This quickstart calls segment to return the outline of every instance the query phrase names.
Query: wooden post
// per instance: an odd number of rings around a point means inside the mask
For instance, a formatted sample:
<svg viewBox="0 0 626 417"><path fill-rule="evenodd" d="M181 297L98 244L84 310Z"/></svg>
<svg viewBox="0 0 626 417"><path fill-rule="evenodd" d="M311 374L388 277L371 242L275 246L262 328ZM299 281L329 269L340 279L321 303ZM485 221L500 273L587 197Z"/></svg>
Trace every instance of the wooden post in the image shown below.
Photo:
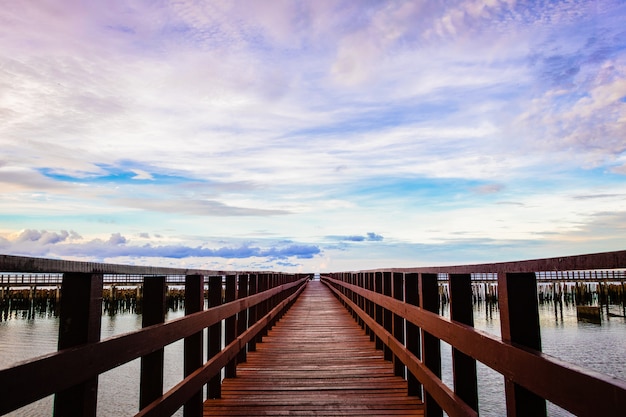
<svg viewBox="0 0 626 417"><path fill-rule="evenodd" d="M200 275L187 275L185 279L185 315L189 315L204 310L204 276ZM201 331L184 339L184 376L187 377L203 365L203 332ZM184 417L201 417L203 413L203 404L202 391L200 390L185 403L183 412Z"/></svg>
<svg viewBox="0 0 626 417"><path fill-rule="evenodd" d="M383 274L383 295L390 297L392 296L392 276L391 272L384 271ZM386 331L393 334L393 315L391 311L383 307L383 325ZM383 343L384 358L388 361L393 361L393 353L390 347Z"/></svg>
<svg viewBox="0 0 626 417"><path fill-rule="evenodd" d="M424 310L438 314L439 310L439 292L437 274L424 273L420 273L418 278L419 288L420 304ZM421 333L423 362L437 377L441 378L441 357L440 340L422 329ZM424 395L425 413L426 417L443 417L442 408L435 401L429 393L425 391Z"/></svg>
<svg viewBox="0 0 626 417"><path fill-rule="evenodd" d="M243 334L248 328L248 309L244 309L238 313L237 320L237 335ZM240 299L248 297L248 286L249 278L248 274L243 274L239 276L239 285L237 293L237 298ZM246 362L247 358L247 353L246 346L243 346L241 350L238 355L237 359L238 363Z"/></svg>
<svg viewBox="0 0 626 417"><path fill-rule="evenodd" d="M163 395L163 383L164 349L162 348L142 357L141 356L140 387L140 409L144 408L158 398ZM164 323L166 310L166 276L160 276L158 277L144 277L142 320L142 327L147 327L158 324Z"/></svg>
<svg viewBox="0 0 626 417"><path fill-rule="evenodd" d="M537 285L535 273L498 273L498 281L499 301L502 339L505 343L511 343L541 351L541 343L537 295ZM505 389L507 412L507 416L512 417L532 416L543 417L547 415L545 400L535 394L505 378ZM536 378L543 378L540 374Z"/></svg>
<svg viewBox="0 0 626 417"><path fill-rule="evenodd" d="M221 321L212 325L208 328L207 355L207 359L210 359L221 351L221 336L222 324ZM209 308L218 306L222 304L222 276L209 276L209 291L208 306ZM220 371L210 379L207 385L207 398L212 399L221 398L221 371Z"/></svg>
<svg viewBox="0 0 626 417"><path fill-rule="evenodd" d="M478 410L478 398L477 383L476 360L452 347L454 391L464 402L477 412ZM450 274L449 278L450 310L450 318L455 321L462 323L469 326L474 326L471 280L471 274Z"/></svg>
<svg viewBox="0 0 626 417"><path fill-rule="evenodd" d="M375 272L374 283L374 291L377 293L382 294L383 276L382 272ZM375 319L377 323L382 326L384 325L383 316L383 307L377 304L374 304L374 309ZM383 350L384 345L381 339L376 335L375 342L375 346L377 350Z"/></svg>
<svg viewBox="0 0 626 417"><path fill-rule="evenodd" d="M400 272L395 272L393 275L393 296L395 300L404 301L404 273ZM405 321L402 316L394 314L393 321L393 335L403 346L405 342ZM395 375L398 376L405 377L405 365L394 355L394 367Z"/></svg>
<svg viewBox="0 0 626 417"><path fill-rule="evenodd" d="M235 340L236 336L236 315L233 315L225 319L225 346L227 346ZM225 300L226 303L234 301L236 297L237 279L237 275L226 275ZM236 377L236 357L227 364L225 368L225 378L232 378Z"/></svg>
<svg viewBox="0 0 626 417"><path fill-rule="evenodd" d="M406 343L407 349L419 359L421 359L420 338L420 329L415 325L409 321L406 321ZM405 302L410 305L419 306L418 277L418 273L409 273L405 275ZM407 376L408 386L408 395L422 398L422 385L413 374L409 372Z"/></svg>
<svg viewBox="0 0 626 417"><path fill-rule="evenodd" d="M250 274L249 279L249 295L255 295L258 291L258 274ZM257 314L258 306L251 306L249 309L249 326L253 326L257 321ZM248 351L252 352L256 350L256 339L252 338L248 344Z"/></svg>
<svg viewBox="0 0 626 417"><path fill-rule="evenodd" d="M361 288L365 288L364 279L364 273L360 272L362 273L358 273L357 285ZM364 301L363 296L359 295L357 296L358 304L359 308L364 311L365 311L365 305ZM362 329L365 329L365 324L362 318L359 316L358 322Z"/></svg>
<svg viewBox="0 0 626 417"><path fill-rule="evenodd" d="M58 345L58 351L87 343L92 343L100 341L103 285L103 274L77 273L64 273L62 281L62 296L60 302L60 315ZM57 393L54 400L54 416L96 416L98 381L98 376L83 383Z"/></svg>
<svg viewBox="0 0 626 417"><path fill-rule="evenodd" d="M371 290L369 291L374 291L374 272L366 273L366 289ZM372 301L368 299L366 302L366 309L369 316L373 319L375 319L375 314L374 305ZM375 334L373 330L368 327L366 333L369 334L371 343L375 341Z"/></svg>
<svg viewBox="0 0 626 417"><path fill-rule="evenodd" d="M268 289L269 281L270 274L259 274L258 281L258 292L261 293ZM269 300L265 300L258 305L257 312L257 319L260 319L266 315L268 311ZM258 334L256 338L257 343L261 343L263 337L267 335L268 327L269 326L265 326Z"/></svg>

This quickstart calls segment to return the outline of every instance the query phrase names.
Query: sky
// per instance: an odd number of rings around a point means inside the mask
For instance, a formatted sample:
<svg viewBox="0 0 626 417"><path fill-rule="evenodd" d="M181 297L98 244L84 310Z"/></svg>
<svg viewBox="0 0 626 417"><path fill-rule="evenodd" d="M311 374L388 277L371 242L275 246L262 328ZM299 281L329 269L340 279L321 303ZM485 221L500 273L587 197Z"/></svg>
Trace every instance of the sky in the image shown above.
<svg viewBox="0 0 626 417"><path fill-rule="evenodd" d="M219 270L269 270L291 272L317 272L498 262L621 250L626 246L626 1L517 1L513 0L429 1L280 1L144 1L4 0L0 9L0 253L72 260Z"/></svg>

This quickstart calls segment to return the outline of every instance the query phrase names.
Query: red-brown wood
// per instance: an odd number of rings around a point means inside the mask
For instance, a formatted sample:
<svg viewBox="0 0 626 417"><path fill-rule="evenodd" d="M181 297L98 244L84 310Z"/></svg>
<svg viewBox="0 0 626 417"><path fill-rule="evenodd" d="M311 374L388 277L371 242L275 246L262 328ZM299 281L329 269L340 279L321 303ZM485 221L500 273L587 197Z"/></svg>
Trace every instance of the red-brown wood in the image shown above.
<svg viewBox="0 0 626 417"><path fill-rule="evenodd" d="M140 368L140 388L139 409L143 408L162 395L163 391L164 371L164 348L162 347L150 353L141 357ZM147 327L164 323L166 311L166 276L160 276L158 277L145 277L143 286L142 327Z"/></svg>
<svg viewBox="0 0 626 417"><path fill-rule="evenodd" d="M505 377L545 398L576 415L585 416L622 416L626 405L626 382L617 378L597 373L557 359L528 348L522 348L510 343L505 343L497 337L442 317L423 308L415 307L364 289L353 287L351 289L395 313L403 315L406 319L438 339L442 340L500 373ZM445 389L441 381L426 369L421 362L404 347L396 346L394 352L423 383L425 391L438 396L437 400L450 415L471 415L472 409ZM387 342L393 344L394 340L389 336L384 334L382 327L376 328L374 321L370 319L365 322L374 329L378 338L386 338ZM347 285L337 280L328 280L335 286ZM460 407L457 412L451 412L455 407Z"/></svg>
<svg viewBox="0 0 626 417"><path fill-rule="evenodd" d="M201 275L187 275L185 282L185 315L189 315L203 310L204 306L204 277ZM190 375L203 364L203 332L201 331L185 338L184 339L184 376L186 377ZM198 390L194 394L184 405L184 417L198 417L202 415L202 405L203 399L202 394L202 390Z"/></svg>
<svg viewBox="0 0 626 417"><path fill-rule="evenodd" d="M73 273L67 273L63 275L62 288L62 295L60 306L60 320L58 346L59 350L65 349L84 344L100 341L101 325L103 274ZM57 393L54 400L54 415L75 416L96 416L97 402L98 377L95 376L83 382Z"/></svg>
<svg viewBox="0 0 626 417"><path fill-rule="evenodd" d="M205 416L229 416L298 415L339 416L346 415L407 416L424 415L419 399L407 395L406 381L394 375L393 364L384 360L382 351L377 351L365 333L324 285L317 281L312 281L285 315L256 347L256 352L248 352L248 362L238 365L237 378L223 380L222 398L205 401Z"/></svg>

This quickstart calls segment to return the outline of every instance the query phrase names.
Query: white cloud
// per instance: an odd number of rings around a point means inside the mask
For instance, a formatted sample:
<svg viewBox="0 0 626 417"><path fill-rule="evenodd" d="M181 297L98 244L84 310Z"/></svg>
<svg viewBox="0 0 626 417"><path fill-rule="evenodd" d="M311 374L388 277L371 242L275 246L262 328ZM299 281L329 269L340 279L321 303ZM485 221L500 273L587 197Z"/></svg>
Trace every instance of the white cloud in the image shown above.
<svg viewBox="0 0 626 417"><path fill-rule="evenodd" d="M551 2L540 4L493 0L440 2L416 1L382 2L290 1L83 4L79 2L13 2L0 10L0 138L0 167L2 230L68 230L78 221L89 241L118 232L122 236L249 235L259 231L312 244L326 236L356 236L350 225L361 221L360 227L386 237L380 244L452 241L461 231L478 240L531 239L533 235L585 228L598 210L582 201L551 197L558 192L582 195L608 181L606 194L623 194L626 109L626 62L623 37L624 6L619 2ZM456 202L469 200L461 210L442 209L442 201ZM445 183L440 196L429 190L447 178L463 184ZM330 265L337 256L324 253L324 263ZM370 187L388 183L392 192ZM59 231L47 239L62 239Z"/></svg>

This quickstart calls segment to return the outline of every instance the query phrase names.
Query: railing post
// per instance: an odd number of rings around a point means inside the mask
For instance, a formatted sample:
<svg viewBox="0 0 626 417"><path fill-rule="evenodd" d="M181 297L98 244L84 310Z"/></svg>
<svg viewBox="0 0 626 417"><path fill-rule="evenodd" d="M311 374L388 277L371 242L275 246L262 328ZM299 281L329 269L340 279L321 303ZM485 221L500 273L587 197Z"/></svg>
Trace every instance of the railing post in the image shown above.
<svg viewBox="0 0 626 417"><path fill-rule="evenodd" d="M185 278L185 315L189 315L204 310L204 276L200 275L187 275ZM184 377L188 376L202 366L203 362L203 332L201 331L185 338L184 341ZM201 417L203 413L203 404L202 391L200 390L184 404L184 417Z"/></svg>
<svg viewBox="0 0 626 417"><path fill-rule="evenodd" d="M237 320L237 334L240 335L246 331L248 327L248 309L244 309L238 313ZM239 276L239 284L237 294L237 298L240 299L244 298L248 296L248 290L249 274L243 274ZM240 363L246 362L247 358L247 353L246 346L243 346L241 350L238 355L237 360Z"/></svg>
<svg viewBox="0 0 626 417"><path fill-rule="evenodd" d="M375 272L374 285L374 291L379 294L382 294L383 276L382 272ZM374 309L375 319L377 323L382 327L384 323L383 318L383 307L375 303L374 304ZM377 335L375 338L375 346L377 350L384 350L384 345L381 339Z"/></svg>
<svg viewBox="0 0 626 417"><path fill-rule="evenodd" d="M468 405L477 412L478 410L478 402L477 383L476 360L452 347L452 356L454 388L456 394ZM472 293L471 282L471 274L449 274L449 281L450 309L450 318L455 321L462 323L469 326L474 326Z"/></svg>
<svg viewBox="0 0 626 417"><path fill-rule="evenodd" d="M360 272L362 273L358 273L357 286L361 288L365 288L364 283L364 273ZM363 296L359 295L357 296L358 304L359 308L365 312L365 308ZM360 315L358 321L360 326L364 329L365 325L363 320Z"/></svg>
<svg viewBox="0 0 626 417"><path fill-rule="evenodd" d="M60 315L58 345L59 350L70 348L82 344L100 341L103 282L103 274L77 273L64 273L63 275L60 305ZM98 376L88 381L57 393L54 400L54 416L96 416L97 402Z"/></svg>
<svg viewBox="0 0 626 417"><path fill-rule="evenodd" d="M511 343L541 351L541 343L537 296L537 285L535 273L498 273L498 295L500 315L502 340L506 343ZM505 389L507 412L508 417L536 416L541 417L547 415L546 404L545 400L521 386L505 378ZM542 378L539 374L536 378Z"/></svg>
<svg viewBox="0 0 626 417"><path fill-rule="evenodd" d="M268 289L267 284L268 286L269 279L268 281L269 274L259 274L258 276L257 289L258 293L261 293ZM269 300L266 300L258 304L257 309L257 321L266 315L267 311ZM255 337L257 343L261 343L263 337L267 335L267 326L263 327Z"/></svg>
<svg viewBox="0 0 626 417"><path fill-rule="evenodd" d="M393 334L393 315L390 309L383 308L383 326L388 333ZM383 273L383 295L390 297L392 296L392 273L387 271ZM383 348L384 352L384 356L385 360L389 361L393 361L393 353L390 347L385 344Z"/></svg>
<svg viewBox="0 0 626 417"><path fill-rule="evenodd" d="M438 314L439 310L439 298L437 274L423 273L419 273L419 288L420 304L424 310ZM424 364L438 377L441 378L441 357L440 340L422 329L421 331L422 347L422 352ZM442 409L428 392L425 392L424 399L426 417L443 417Z"/></svg>
<svg viewBox="0 0 626 417"><path fill-rule="evenodd" d="M249 295L254 295L258 293L258 274L250 274L249 281ZM255 305L250 307L249 312L249 326L253 326L257 322L258 312L259 307ZM248 351L252 352L256 350L256 338L252 338L248 344Z"/></svg>
<svg viewBox="0 0 626 417"><path fill-rule="evenodd" d="M233 315L225 319L225 345L227 346L235 340L236 336L236 315ZM226 275L225 302L227 303L235 300L236 296L237 279L237 275ZM225 378L232 378L236 377L236 357L227 364L225 368Z"/></svg>
<svg viewBox="0 0 626 417"><path fill-rule="evenodd" d="M207 359L210 359L221 351L221 343L222 339L221 335L222 325L221 321L212 325L208 328ZM208 305L209 308L218 306L222 304L222 276L209 276L209 282ZM211 378L207 385L207 398L212 399L221 398L221 372L219 372Z"/></svg>
<svg viewBox="0 0 626 417"><path fill-rule="evenodd" d="M139 409L144 408L163 394L163 379L164 349L161 348L141 358L140 373L140 388ZM166 276L159 276L157 277L145 277L144 282L142 312L142 327L148 327L157 324L164 323L166 310Z"/></svg>
<svg viewBox="0 0 626 417"><path fill-rule="evenodd" d="M374 291L374 272L366 273L366 289L371 290L369 291ZM374 304L369 298L366 302L366 310L368 314L371 318L375 320L375 313ZM369 326L367 329L367 334L369 334L371 343L375 341L375 333Z"/></svg>
<svg viewBox="0 0 626 417"><path fill-rule="evenodd" d="M393 298L399 301L404 301L404 273L400 272L394 272L392 279ZM402 316L394 314L393 317L393 334L396 340L398 340L403 346L405 343L405 321ZM405 365L394 355L394 367L395 375L398 376L405 377Z"/></svg>
<svg viewBox="0 0 626 417"><path fill-rule="evenodd" d="M415 325L409 321L406 321L406 345L408 350L419 359L421 359L420 338L420 329ZM419 306L418 277L418 273L409 273L405 275L405 302L410 305ZM407 378L408 384L408 395L422 398L422 385L412 373L408 372Z"/></svg>

